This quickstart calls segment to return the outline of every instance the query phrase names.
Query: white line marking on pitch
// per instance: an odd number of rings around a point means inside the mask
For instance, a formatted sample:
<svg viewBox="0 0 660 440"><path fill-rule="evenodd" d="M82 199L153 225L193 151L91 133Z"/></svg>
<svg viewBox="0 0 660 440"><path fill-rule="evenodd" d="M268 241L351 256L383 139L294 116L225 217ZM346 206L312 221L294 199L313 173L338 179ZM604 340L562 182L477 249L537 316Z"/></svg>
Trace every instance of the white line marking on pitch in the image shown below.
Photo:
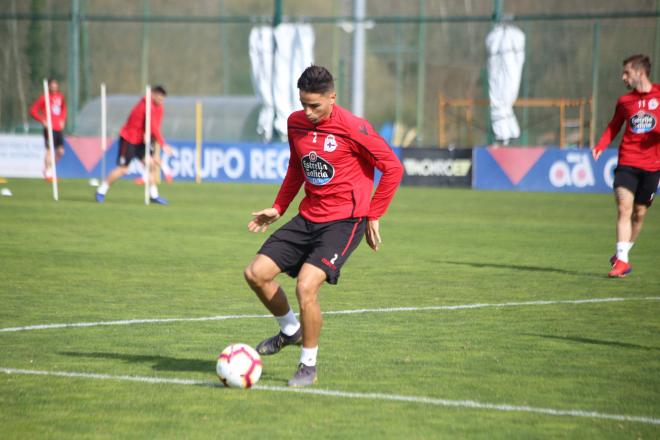
<svg viewBox="0 0 660 440"><path fill-rule="evenodd" d="M453 400L419 396L410 396L391 394L347 392L313 388L294 388L256 385L254 389L262 391L285 392L343 398L392 401L450 407L511 412L524 412L555 416L563 416L591 418L660 425L660 418L652 417L602 413L595 411L568 409L558 409L538 407L488 403L469 400ZM54 376L58 377L126 381L161 384L193 385L215 387L223 387L220 383L216 382L188 379L150 377L55 371L28 370L9 368L0 368L0 372L7 374L22 375Z"/></svg>
<svg viewBox="0 0 660 440"><path fill-rule="evenodd" d="M405 307L360 309L351 310L329 311L323 312L323 315L339 315L373 313L389 313L404 312L456 310L487 308L494 308L567 304L586 304L631 301L651 301L660 300L660 297L615 298L601 298L578 300L545 300L522 302L494 303L483 303L447 306ZM144 324L157 323L188 322L203 321L216 321L232 319L267 318L273 318L269 315L245 314L247 315L230 315L190 318L135 319L127 320L69 323L47 324L5 328L0 328L0 333L9 332L84 327Z"/></svg>

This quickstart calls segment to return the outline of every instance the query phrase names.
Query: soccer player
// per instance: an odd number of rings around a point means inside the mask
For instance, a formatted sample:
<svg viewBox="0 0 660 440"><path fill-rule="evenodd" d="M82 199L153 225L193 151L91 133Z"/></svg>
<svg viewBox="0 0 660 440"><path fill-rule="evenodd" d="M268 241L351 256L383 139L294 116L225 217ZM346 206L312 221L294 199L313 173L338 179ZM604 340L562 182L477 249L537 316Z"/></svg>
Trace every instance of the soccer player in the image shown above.
<svg viewBox="0 0 660 440"><path fill-rule="evenodd" d="M119 146L117 162L117 167L109 173L106 180L98 187L95 197L97 202L103 203L109 187L118 179L128 173L128 168L131 161L136 158L144 163L145 153L145 146L144 141L146 113L146 97L143 97L132 109L126 122L120 131L118 140ZM163 86L158 85L152 88L151 95L151 133L167 154L171 154L171 148L165 142L160 130L164 109L164 101L167 94ZM149 193L151 202L167 206L167 200L159 196L157 182L157 177L160 167L160 159L154 155L154 147L153 142L150 149L151 158L150 181Z"/></svg>
<svg viewBox="0 0 660 440"><path fill-rule="evenodd" d="M66 122L67 112L64 95L59 90L59 84L57 80L53 78L49 78L48 83L53 142L57 163L65 153L63 132ZM48 132L45 94L43 94L34 101L30 108L30 115L44 126L44 135L46 151L44 162L44 166L43 175L46 180L51 180L53 176L51 158L49 151Z"/></svg>
<svg viewBox="0 0 660 440"><path fill-rule="evenodd" d="M629 251L633 246L641 230L644 219L656 193L660 176L660 85L651 83L649 78L651 66L649 58L644 55L634 55L624 59L622 79L626 86L631 91L618 99L614 115L592 152L596 161L618 133L625 121L626 127L618 152L618 165L615 170L614 185L614 192L618 213L616 227L616 254L609 259L612 266L608 277L624 277L633 270L629 261Z"/></svg>
<svg viewBox="0 0 660 440"><path fill-rule="evenodd" d="M386 211L401 181L403 168L395 154L368 122L335 104L336 95L332 75L324 67L312 65L303 72L297 83L302 110L292 113L288 119L288 137L291 153L287 172L272 207L252 213L248 228L250 232L263 232L284 214L304 182L305 196L299 207L299 213L269 237L244 272L247 283L279 323L280 333L259 343L256 350L262 355L273 355L288 345L303 345L297 371L289 382L288 386L308 386L317 382L316 364L322 317L317 296L322 283L336 284L343 265L365 235L368 244L375 252L380 246L379 219ZM291 309L287 297L275 278L282 271L296 279L296 294L300 309L300 323ZM374 167L383 173L373 197Z"/></svg>

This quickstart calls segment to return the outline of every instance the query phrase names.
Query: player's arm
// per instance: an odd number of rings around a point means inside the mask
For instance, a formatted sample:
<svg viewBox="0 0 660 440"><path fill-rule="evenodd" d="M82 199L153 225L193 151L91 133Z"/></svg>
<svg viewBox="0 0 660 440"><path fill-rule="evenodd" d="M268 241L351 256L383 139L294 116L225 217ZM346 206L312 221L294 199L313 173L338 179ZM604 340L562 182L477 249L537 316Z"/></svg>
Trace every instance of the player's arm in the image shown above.
<svg viewBox="0 0 660 440"><path fill-rule="evenodd" d="M46 116L43 112L45 100L44 96L42 95L34 101L30 108L29 114L33 118L45 126L47 125Z"/></svg>
<svg viewBox="0 0 660 440"><path fill-rule="evenodd" d="M623 106L618 102L613 116L597 143L592 149L592 155L594 160L598 160L602 153L610 144L620 130L625 120L623 113Z"/></svg>
<svg viewBox="0 0 660 440"><path fill-rule="evenodd" d="M302 169L298 156L293 146L291 133L289 133L290 158L286 174L272 207L268 208L252 213L253 218L248 225L248 230L252 232L265 232L270 224L274 222L282 216L297 194L304 180Z"/></svg>
<svg viewBox="0 0 660 440"><path fill-rule="evenodd" d="M163 113L162 111L154 111L155 107L156 106L152 106L151 117L151 127L152 135L163 149L166 154L171 154L171 148L166 143L161 131L161 125L162 121Z"/></svg>
<svg viewBox="0 0 660 440"><path fill-rule="evenodd" d="M382 241L379 231L379 218L384 215L394 196L403 176L403 168L397 156L383 138L378 135L368 123L363 126L365 130L351 134L357 142L357 152L382 173L378 186L371 200L367 221L367 226L365 234L368 245L374 250L378 250L379 246Z"/></svg>
<svg viewBox="0 0 660 440"><path fill-rule="evenodd" d="M63 98L62 102L61 113L61 119L64 126L66 124L67 114L67 109L66 102Z"/></svg>

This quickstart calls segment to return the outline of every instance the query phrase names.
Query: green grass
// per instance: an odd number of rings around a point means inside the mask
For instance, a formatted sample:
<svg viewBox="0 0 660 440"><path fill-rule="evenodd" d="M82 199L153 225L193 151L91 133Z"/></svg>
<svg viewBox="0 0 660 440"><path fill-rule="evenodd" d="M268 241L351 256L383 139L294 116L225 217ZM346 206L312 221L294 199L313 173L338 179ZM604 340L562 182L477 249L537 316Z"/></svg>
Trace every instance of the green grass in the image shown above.
<svg viewBox="0 0 660 440"><path fill-rule="evenodd" d="M613 252L615 208L611 195L544 194L413 188L402 188L381 224L382 249L375 254L363 243L344 268L339 286L324 286L320 294L323 311L622 297L628 301L331 315L326 315L320 344L318 389L430 398L660 418L660 301L634 299L660 295L660 207L651 208L641 237L631 253L634 272L625 279L607 279L608 259ZM267 236L247 233L250 212L271 205L277 186L174 183L160 188L172 204L167 207L142 205L142 189L125 180L112 188L104 205L93 203L93 189L80 179L62 181L59 202L52 202L50 187L37 180L12 180L8 184L15 196L0 198L0 328L45 324L149 318L188 318L238 314L267 314L243 281L242 270ZM47 438L514 438L659 438L660 425L636 422L371 399L292 393L271 389L285 385L298 363L297 348L266 359L260 385L272 388L244 391L216 387L0 373L0 437L4 439ZM214 367L216 355L231 342L255 344L278 329L273 319L242 319L0 332L0 368L216 381ZM293 280L282 276L281 283L293 299Z"/></svg>

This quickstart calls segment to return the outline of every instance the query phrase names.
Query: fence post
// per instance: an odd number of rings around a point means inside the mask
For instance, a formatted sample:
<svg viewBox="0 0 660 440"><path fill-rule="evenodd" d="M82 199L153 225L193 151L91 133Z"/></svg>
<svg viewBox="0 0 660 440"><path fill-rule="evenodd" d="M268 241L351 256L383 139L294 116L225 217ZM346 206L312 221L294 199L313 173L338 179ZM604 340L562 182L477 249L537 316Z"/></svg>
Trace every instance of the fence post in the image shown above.
<svg viewBox="0 0 660 440"><path fill-rule="evenodd" d="M79 96L80 40L80 0L71 0L71 18L69 24L69 39L68 62L68 78L67 105L69 112L68 131L73 133L76 129L77 123Z"/></svg>
<svg viewBox="0 0 660 440"><path fill-rule="evenodd" d="M599 78L600 50L600 21L596 21L593 26L592 69L592 88L591 115L591 119L589 139L590 147L595 146L595 140L597 125L598 100Z"/></svg>

